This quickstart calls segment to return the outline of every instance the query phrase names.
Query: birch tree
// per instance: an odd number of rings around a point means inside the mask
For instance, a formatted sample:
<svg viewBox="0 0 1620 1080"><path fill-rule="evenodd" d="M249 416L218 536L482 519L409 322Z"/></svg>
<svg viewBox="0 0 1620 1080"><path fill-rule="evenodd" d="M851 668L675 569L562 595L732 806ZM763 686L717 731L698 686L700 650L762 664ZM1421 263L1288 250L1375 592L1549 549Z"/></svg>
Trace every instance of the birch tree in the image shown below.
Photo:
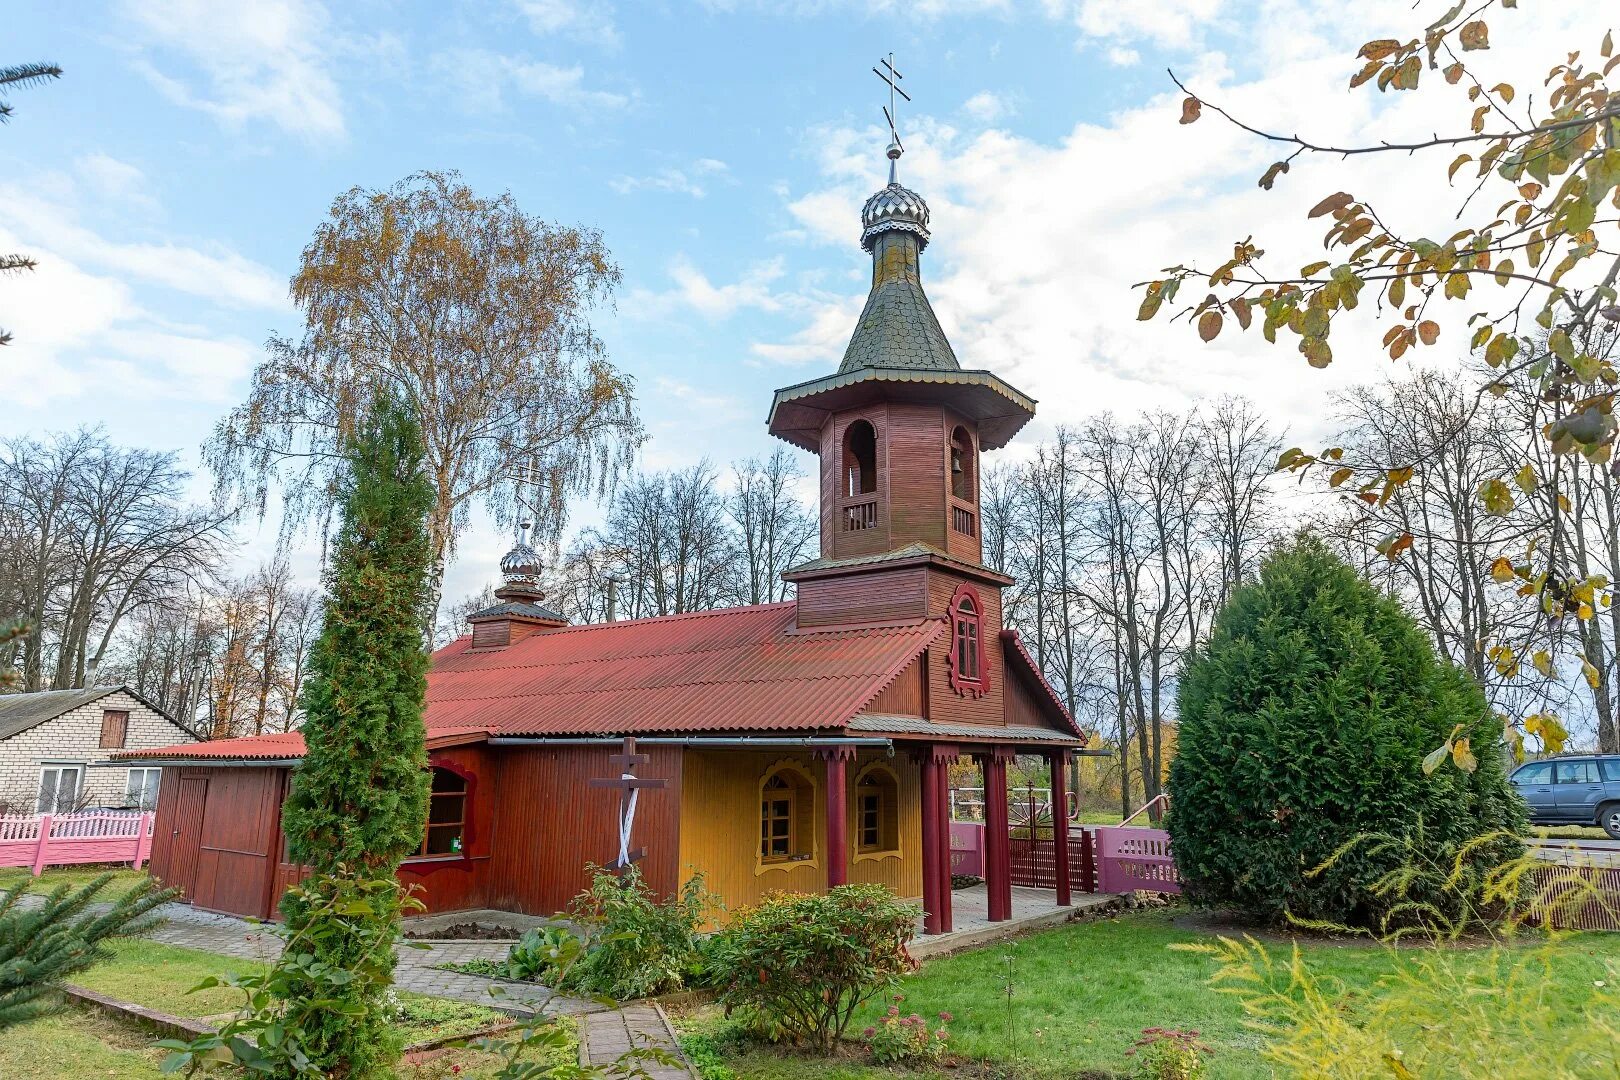
<svg viewBox="0 0 1620 1080"><path fill-rule="evenodd" d="M597 230L550 223L523 211L508 191L492 198L477 195L453 172L421 172L382 190L350 189L338 197L305 250L290 289L305 321L299 338L273 336L253 376L248 398L220 422L203 450L221 500L244 498L263 515L271 490L279 490L285 530L296 530L330 510L343 467L339 448L382 395L396 395L421 421L434 502L427 523L432 552L423 627L432 627L446 567L473 508L481 503L504 525L520 512L531 517L541 534L559 534L572 497L603 497L626 469L642 436L634 409L632 380L612 365L590 319L621 279Z"/></svg>

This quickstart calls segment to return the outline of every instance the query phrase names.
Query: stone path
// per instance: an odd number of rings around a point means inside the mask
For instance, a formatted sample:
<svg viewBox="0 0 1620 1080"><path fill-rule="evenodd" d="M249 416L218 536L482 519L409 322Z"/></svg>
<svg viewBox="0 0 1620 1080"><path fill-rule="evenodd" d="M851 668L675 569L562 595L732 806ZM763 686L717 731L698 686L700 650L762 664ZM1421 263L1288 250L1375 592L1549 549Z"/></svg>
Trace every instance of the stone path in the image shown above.
<svg viewBox="0 0 1620 1080"><path fill-rule="evenodd" d="M537 984L513 982L440 969L440 965L465 962L474 959L502 959L509 947L502 942L468 941L427 945L403 943L395 947L399 960L394 983L400 989L428 996L474 1003L521 1016L543 1010L551 1014L576 1014L601 1010L600 1004L563 995ZM262 926L226 915L198 911L188 905L168 904L157 911L168 921L146 935L151 940L237 958L268 962L280 954L281 940Z"/></svg>
<svg viewBox="0 0 1620 1080"><path fill-rule="evenodd" d="M639 1063L650 1080L694 1080L695 1074L683 1061L674 1032L663 1010L656 1005L642 1003L582 1017L580 1027L580 1065L602 1065L612 1063L629 1050L650 1047L665 1050L682 1063L674 1065L664 1064L649 1059Z"/></svg>

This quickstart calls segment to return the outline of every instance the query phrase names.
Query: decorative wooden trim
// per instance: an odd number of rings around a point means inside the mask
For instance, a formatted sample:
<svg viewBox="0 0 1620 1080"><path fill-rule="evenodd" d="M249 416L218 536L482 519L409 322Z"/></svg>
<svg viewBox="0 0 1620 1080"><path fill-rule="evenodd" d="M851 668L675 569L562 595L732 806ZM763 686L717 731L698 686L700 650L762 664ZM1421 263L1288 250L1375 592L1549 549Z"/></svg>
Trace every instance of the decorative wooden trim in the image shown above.
<svg viewBox="0 0 1620 1080"><path fill-rule="evenodd" d="M854 862L873 861L902 857L901 839L899 825L899 806L901 786L898 775L893 768L883 761L873 761L860 769L853 778L850 787L850 799L853 803L854 813L851 817L855 827L851 830L850 851ZM867 851L861 851L859 839L860 821L859 791L862 781L873 772L880 772L886 775L892 787L893 797L887 811L894 817L892 828L895 846Z"/></svg>
<svg viewBox="0 0 1620 1080"><path fill-rule="evenodd" d="M949 650L947 656L947 670L949 685L960 695L981 698L990 690L992 682L992 664L985 636L985 605L977 589L968 582L957 587L949 602L948 619ZM975 677L966 676L959 670L957 625L959 608L964 600L971 602L974 612L975 635L978 658L978 670Z"/></svg>
<svg viewBox="0 0 1620 1080"><path fill-rule="evenodd" d="M764 801L764 788L771 778L782 772L793 771L804 784L809 801L808 814L808 835L809 851L801 858L797 852L785 857L766 859L759 843L755 842L755 875L760 876L773 871L785 871L800 867L820 868L821 862L821 846L816 835L815 820L815 804L819 789L813 772L797 759L783 758L767 767L761 775L756 786L756 806ZM795 823L794 841L804 839L800 836ZM797 816L800 809L795 805L792 812Z"/></svg>

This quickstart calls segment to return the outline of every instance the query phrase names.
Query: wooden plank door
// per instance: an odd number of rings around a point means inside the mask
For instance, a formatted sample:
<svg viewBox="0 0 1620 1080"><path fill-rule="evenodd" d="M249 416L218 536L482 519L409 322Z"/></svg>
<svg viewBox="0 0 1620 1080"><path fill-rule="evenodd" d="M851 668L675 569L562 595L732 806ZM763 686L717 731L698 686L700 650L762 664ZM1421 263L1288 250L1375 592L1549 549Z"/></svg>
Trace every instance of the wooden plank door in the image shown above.
<svg viewBox="0 0 1620 1080"><path fill-rule="evenodd" d="M185 778L180 781L176 812L176 824L172 832L169 874L164 884L181 889L186 899L194 901L198 860L209 783L207 778Z"/></svg>

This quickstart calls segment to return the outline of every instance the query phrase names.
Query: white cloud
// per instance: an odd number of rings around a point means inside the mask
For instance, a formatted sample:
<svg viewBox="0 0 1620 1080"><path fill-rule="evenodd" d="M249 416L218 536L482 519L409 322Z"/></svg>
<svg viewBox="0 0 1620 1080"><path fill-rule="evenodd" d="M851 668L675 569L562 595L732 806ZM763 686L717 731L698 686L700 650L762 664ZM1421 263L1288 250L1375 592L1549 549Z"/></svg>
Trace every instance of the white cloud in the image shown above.
<svg viewBox="0 0 1620 1080"><path fill-rule="evenodd" d="M103 200L119 204L124 208L138 209L146 213L155 212L159 206L150 192L146 175L137 167L98 151L75 159L75 171L95 194Z"/></svg>
<svg viewBox="0 0 1620 1080"><path fill-rule="evenodd" d="M312 139L342 138L345 126L340 90L331 72L334 33L327 9L317 0L259 0L246 4L222 4L207 0L129 0L123 6L135 29L130 44L141 52L136 67L174 103L206 112L228 127L237 128L251 122L268 122L288 133ZM188 60L195 73L177 74Z"/></svg>
<svg viewBox="0 0 1620 1080"><path fill-rule="evenodd" d="M1444 186L1445 150L1423 158L1300 159L1271 193L1254 182L1281 150L1225 125L1208 110L1196 126L1177 125L1179 92L1166 91L1095 124L1077 124L1060 139L1046 143L995 130L969 135L923 118L908 138L901 179L929 199L934 239L924 257L923 283L964 367L994 369L1041 401L1041 426L1076 421L1106 408L1129 414L1153 407L1177 408L1232 392L1250 395L1301 444L1324 434L1331 391L1387 374L1371 302L1334 336L1336 360L1327 371L1312 370L1290 346L1271 346L1232 327L1210 346L1201 344L1185 323L1137 323L1138 284L1179 260L1219 262L1251 230L1272 266L1287 269L1319 259L1325 226L1305 213L1322 196L1339 189L1362 193L1399 226L1448 224L1466 189ZM1272 4L1243 61L1258 77L1237 78L1219 53L1205 52L1189 75L1202 95L1270 128L1341 141L1367 141L1467 127L1468 105L1443 85L1403 96L1345 89L1357 46L1382 28L1395 36L1415 19L1404 0L1390 0L1330 16L1304 2ZM817 240L844 246L854 267L865 270L855 242L860 202L881 183L883 135L873 129L816 131L820 183L783 199L795 223ZM1536 85L1547 58L1585 44L1579 12L1496 15L1491 53L1477 59L1489 85L1501 78L1525 88ZM805 312L799 330L751 348L764 361L827 364L840 356L865 292L865 273L839 295L784 310ZM1463 311L1447 314L1436 360L1461 353Z"/></svg>
<svg viewBox="0 0 1620 1080"><path fill-rule="evenodd" d="M499 111L505 107L504 94L509 90L521 96L536 97L564 107L586 109L616 109L629 105L631 98L625 94L586 87L586 70L580 65L561 66L519 55L505 55L482 49L453 49L437 54L432 61L433 70L453 88L463 108L470 112Z"/></svg>
<svg viewBox="0 0 1620 1080"><path fill-rule="evenodd" d="M752 265L739 280L728 284L716 285L684 255L679 255L669 264L668 273L674 284L673 288L660 292L638 289L632 290L622 309L627 316L637 318L661 318L683 310L693 311L710 320L724 319L745 307L774 313L793 301L774 295L770 285L783 275L783 259L777 258Z"/></svg>
<svg viewBox="0 0 1620 1080"><path fill-rule="evenodd" d="M710 158L700 158L687 169L665 168L647 176L637 177L622 175L609 181L610 186L619 194L631 194L638 191L647 190L685 194L697 198L703 198L708 191L703 182L704 177L724 178L731 183L736 183L728 177L729 169L725 162Z"/></svg>
<svg viewBox="0 0 1620 1080"><path fill-rule="evenodd" d="M1226 0L1046 0L1045 7L1050 15L1070 21L1085 37L1126 42L1145 42L1164 48L1187 48L1195 43L1200 33L1221 16L1228 5Z"/></svg>
<svg viewBox="0 0 1620 1080"><path fill-rule="evenodd" d="M992 123L1009 114L1010 109L1003 97L988 91L982 91L970 97L961 108L972 118L986 124Z"/></svg>
<svg viewBox="0 0 1620 1080"><path fill-rule="evenodd" d="M621 38L614 22L612 6L600 0L518 0L517 7L527 19L532 30L540 36L561 35L585 42L611 47L619 46Z"/></svg>
<svg viewBox="0 0 1620 1080"><path fill-rule="evenodd" d="M1120 46L1112 46L1107 49L1105 54L1110 63L1123 67L1133 66L1139 62L1141 58L1138 49Z"/></svg>

